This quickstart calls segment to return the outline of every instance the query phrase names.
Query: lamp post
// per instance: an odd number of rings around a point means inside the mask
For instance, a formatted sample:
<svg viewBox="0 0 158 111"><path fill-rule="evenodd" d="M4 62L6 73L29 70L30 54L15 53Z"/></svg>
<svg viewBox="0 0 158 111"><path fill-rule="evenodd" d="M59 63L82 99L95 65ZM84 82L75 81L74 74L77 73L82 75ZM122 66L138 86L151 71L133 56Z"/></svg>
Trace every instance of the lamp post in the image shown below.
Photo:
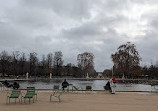
<svg viewBox="0 0 158 111"><path fill-rule="evenodd" d="M112 67L112 77L113 79L114 68L114 64Z"/></svg>

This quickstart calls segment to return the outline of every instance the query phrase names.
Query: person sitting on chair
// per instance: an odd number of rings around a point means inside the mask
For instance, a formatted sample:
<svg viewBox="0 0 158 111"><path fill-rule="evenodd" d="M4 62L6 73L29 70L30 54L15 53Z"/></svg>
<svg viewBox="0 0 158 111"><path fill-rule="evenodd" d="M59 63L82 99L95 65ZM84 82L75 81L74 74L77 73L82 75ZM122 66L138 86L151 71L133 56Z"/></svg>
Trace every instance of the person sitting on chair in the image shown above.
<svg viewBox="0 0 158 111"><path fill-rule="evenodd" d="M14 82L13 85L13 89L18 89L20 87L18 83L16 82Z"/></svg>
<svg viewBox="0 0 158 111"><path fill-rule="evenodd" d="M12 87L14 85L10 84L6 79L4 82L2 82L3 85L7 87Z"/></svg>
<svg viewBox="0 0 158 111"><path fill-rule="evenodd" d="M63 91L67 86L69 86L69 83L65 80L67 79L65 79L62 84Z"/></svg>

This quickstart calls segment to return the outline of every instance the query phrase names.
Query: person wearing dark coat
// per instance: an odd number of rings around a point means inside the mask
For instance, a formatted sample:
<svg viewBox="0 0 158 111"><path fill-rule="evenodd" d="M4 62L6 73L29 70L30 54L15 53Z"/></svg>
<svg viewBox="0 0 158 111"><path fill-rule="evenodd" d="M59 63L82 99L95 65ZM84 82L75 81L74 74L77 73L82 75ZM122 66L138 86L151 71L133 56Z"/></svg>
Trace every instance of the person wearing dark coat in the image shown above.
<svg viewBox="0 0 158 111"><path fill-rule="evenodd" d="M69 83L65 80L67 79L65 79L62 84L62 87L64 91L65 89L65 88L69 86Z"/></svg>
<svg viewBox="0 0 158 111"><path fill-rule="evenodd" d="M110 82L108 81L105 86L105 90L109 90L111 92Z"/></svg>
<svg viewBox="0 0 158 111"><path fill-rule="evenodd" d="M14 85L10 84L6 79L4 82L2 82L3 85L7 87L12 87Z"/></svg>
<svg viewBox="0 0 158 111"><path fill-rule="evenodd" d="M18 89L20 87L18 83L16 82L14 82L13 85L13 89Z"/></svg>

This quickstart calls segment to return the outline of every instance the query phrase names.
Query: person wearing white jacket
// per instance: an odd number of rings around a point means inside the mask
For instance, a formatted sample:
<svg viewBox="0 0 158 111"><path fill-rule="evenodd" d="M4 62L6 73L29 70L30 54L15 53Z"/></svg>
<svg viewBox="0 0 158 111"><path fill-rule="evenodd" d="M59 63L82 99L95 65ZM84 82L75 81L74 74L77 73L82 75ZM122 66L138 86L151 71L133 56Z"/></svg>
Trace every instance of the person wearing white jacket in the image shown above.
<svg viewBox="0 0 158 111"><path fill-rule="evenodd" d="M112 77L110 80L110 85L112 92L110 93L115 94L116 88L116 84L114 83Z"/></svg>

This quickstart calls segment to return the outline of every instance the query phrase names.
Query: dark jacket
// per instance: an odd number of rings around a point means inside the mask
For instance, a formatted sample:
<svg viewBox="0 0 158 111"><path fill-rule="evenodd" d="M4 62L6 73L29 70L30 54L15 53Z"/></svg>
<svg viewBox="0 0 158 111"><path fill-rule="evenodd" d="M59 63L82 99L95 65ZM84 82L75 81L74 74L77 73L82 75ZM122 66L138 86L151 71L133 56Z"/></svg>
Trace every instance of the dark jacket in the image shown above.
<svg viewBox="0 0 158 111"><path fill-rule="evenodd" d="M65 88L70 85L69 84L66 80L62 83L62 87Z"/></svg>

